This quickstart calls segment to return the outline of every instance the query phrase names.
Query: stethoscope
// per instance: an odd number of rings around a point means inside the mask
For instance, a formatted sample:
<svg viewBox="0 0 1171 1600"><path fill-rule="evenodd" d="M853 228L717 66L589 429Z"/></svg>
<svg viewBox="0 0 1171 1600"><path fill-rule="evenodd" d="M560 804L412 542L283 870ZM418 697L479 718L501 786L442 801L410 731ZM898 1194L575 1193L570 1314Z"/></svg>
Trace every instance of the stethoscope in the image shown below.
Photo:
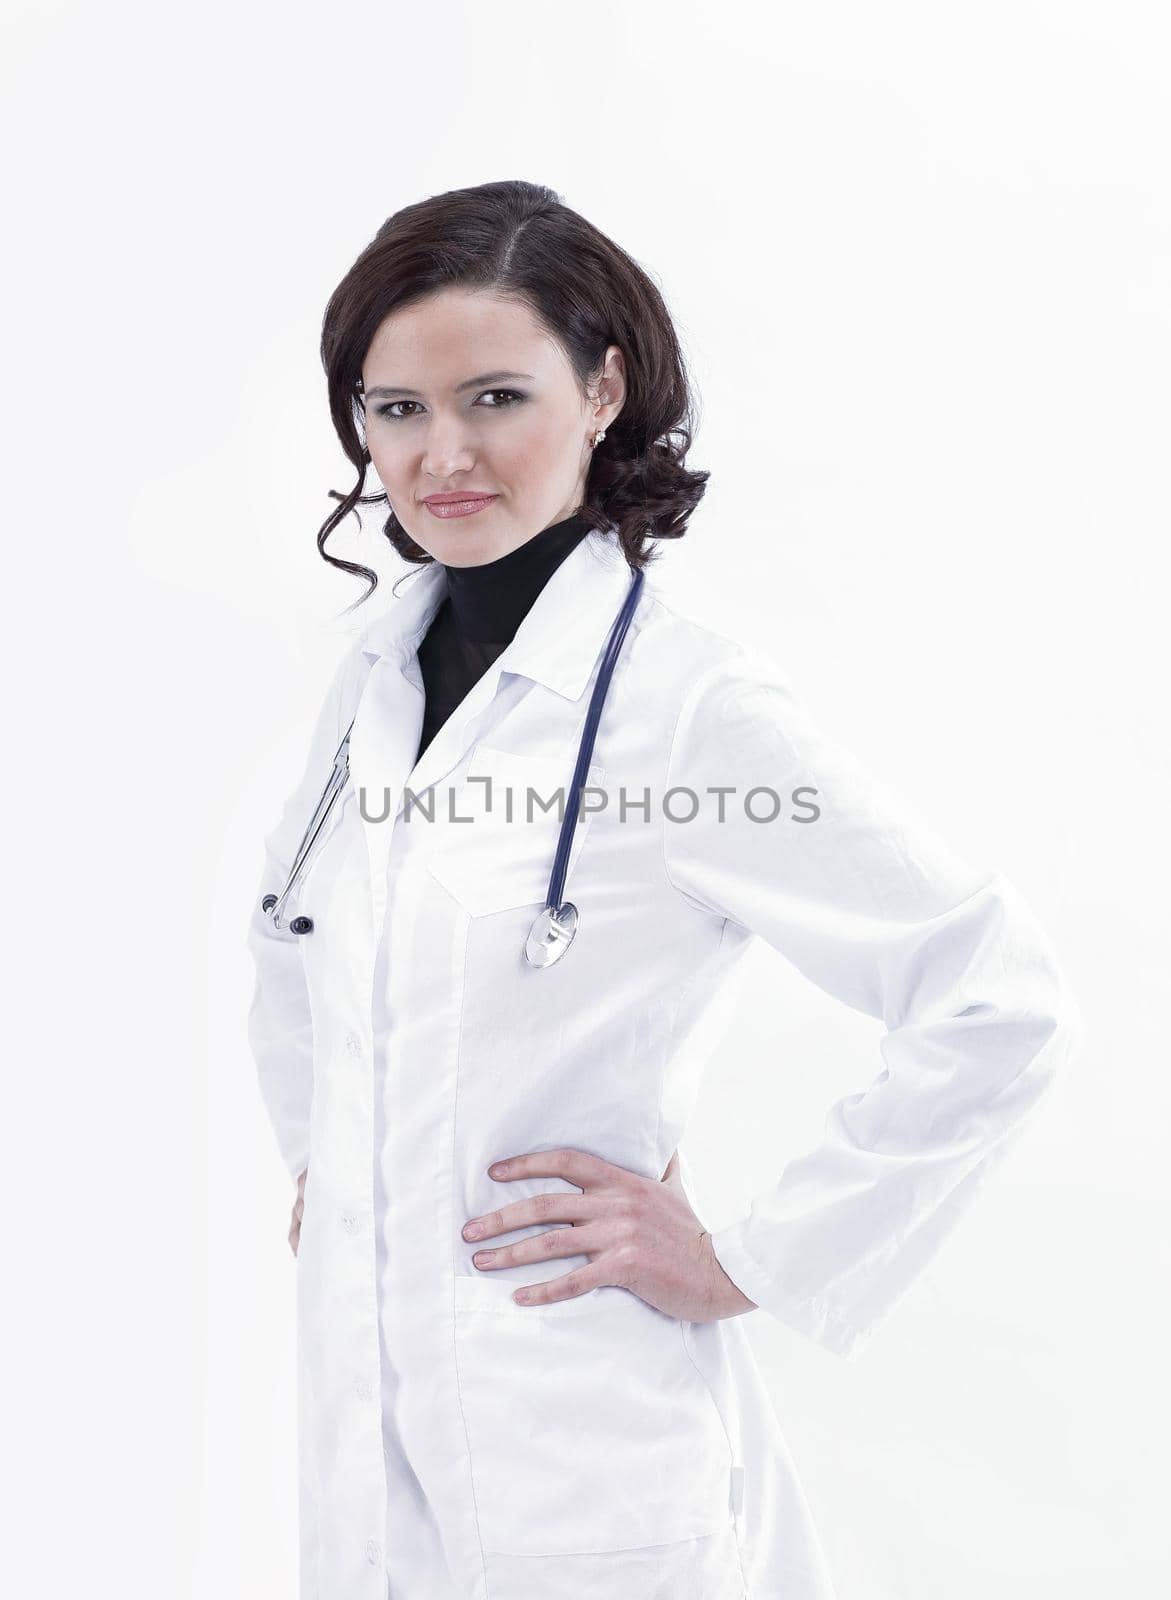
<svg viewBox="0 0 1171 1600"><path fill-rule="evenodd" d="M561 902L580 803L610 680L642 591L644 572L634 567L628 592L612 627L601 661L583 728L567 806L562 820L544 908L533 922L524 946L525 959L533 968L549 967L563 956L576 935L581 918L573 902ZM282 913L303 873L349 776L349 742L353 727L352 721L335 754L332 770L303 835L280 894L266 894L261 905L276 928L283 928ZM296 935L311 933L314 919L299 914L286 925Z"/></svg>

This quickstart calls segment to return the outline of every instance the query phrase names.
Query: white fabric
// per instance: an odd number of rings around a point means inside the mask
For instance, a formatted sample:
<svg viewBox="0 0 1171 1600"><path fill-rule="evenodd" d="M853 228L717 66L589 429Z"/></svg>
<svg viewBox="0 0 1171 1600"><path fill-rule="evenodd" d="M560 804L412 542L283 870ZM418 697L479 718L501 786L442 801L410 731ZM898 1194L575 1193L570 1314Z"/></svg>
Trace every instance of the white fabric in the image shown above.
<svg viewBox="0 0 1171 1600"><path fill-rule="evenodd" d="M494 1182L485 1169L500 1157L570 1145L657 1180L681 1141L746 948L759 934L824 990L885 1023L881 1069L870 1088L830 1109L821 1141L711 1242L728 1276L767 1313L845 1357L855 1357L938 1249L1080 1037L1080 1020L1049 942L1014 888L900 819L855 764L814 730L776 665L672 611L649 578L610 687L589 776L607 800L577 827L565 893L582 915L576 940L559 964L539 972L523 961L524 938L544 899L558 834L557 812L524 814L527 786L546 797L569 784L597 662L629 583L628 569L605 535L589 534L554 573L511 642L412 769L424 706L416 649L444 592L441 568L423 569L345 659L319 716L304 776L271 836L248 939L258 970L249 1033L279 1147L292 1177L309 1164L298 1267L302 1600L547 1600L588 1594L634 1600L832 1600L833 1590L801 1486L747 1342L744 1319L680 1323L616 1286L544 1308L516 1306L511 1291L587 1264L584 1254L484 1273L460 1233L466 1219L527 1195L572 1187L553 1177ZM259 895L276 891L354 712L350 785L293 906L315 920L306 937L270 929ZM694 821L665 821L663 795L674 784L698 796ZM781 816L754 822L743 801L757 785L779 792ZM421 796L434 784L435 822L404 812L404 784ZM499 1246L545 1230L536 1225L487 1242ZM722 816L708 786L733 787Z"/></svg>

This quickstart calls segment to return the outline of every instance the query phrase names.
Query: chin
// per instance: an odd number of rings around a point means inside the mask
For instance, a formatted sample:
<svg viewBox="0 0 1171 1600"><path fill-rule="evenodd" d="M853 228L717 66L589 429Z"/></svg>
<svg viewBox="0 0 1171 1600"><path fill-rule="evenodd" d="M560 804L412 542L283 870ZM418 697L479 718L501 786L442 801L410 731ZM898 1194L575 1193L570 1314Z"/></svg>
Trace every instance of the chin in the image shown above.
<svg viewBox="0 0 1171 1600"><path fill-rule="evenodd" d="M448 542L442 552L436 558L453 567L485 565L507 554L510 547L506 544L495 541L469 538L465 540L455 540Z"/></svg>

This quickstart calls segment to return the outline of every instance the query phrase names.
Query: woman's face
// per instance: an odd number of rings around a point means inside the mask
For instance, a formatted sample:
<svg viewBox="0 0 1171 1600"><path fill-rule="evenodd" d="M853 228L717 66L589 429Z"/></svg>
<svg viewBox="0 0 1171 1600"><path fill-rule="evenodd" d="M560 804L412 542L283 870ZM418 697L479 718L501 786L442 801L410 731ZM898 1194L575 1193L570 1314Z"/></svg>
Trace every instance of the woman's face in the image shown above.
<svg viewBox="0 0 1171 1600"><path fill-rule="evenodd" d="M529 307L485 293L450 288L391 314L380 326L361 366L370 457L397 519L408 535L437 561L454 567L478 565L497 559L575 512L583 502L593 434L609 424L621 409L625 393L623 360L618 346L610 346L594 403L583 399L564 351L535 321ZM426 497L453 493L494 497L473 514L443 518L426 505Z"/></svg>

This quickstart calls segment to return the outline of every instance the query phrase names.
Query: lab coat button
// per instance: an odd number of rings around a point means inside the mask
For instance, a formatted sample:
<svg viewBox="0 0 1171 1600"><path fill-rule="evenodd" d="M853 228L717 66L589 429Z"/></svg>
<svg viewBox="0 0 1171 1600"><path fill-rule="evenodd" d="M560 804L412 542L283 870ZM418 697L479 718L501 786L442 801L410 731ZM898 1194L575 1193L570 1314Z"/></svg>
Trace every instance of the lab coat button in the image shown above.
<svg viewBox="0 0 1171 1600"><path fill-rule="evenodd" d="M353 1234L357 1232L360 1226L360 1220L358 1216L352 1213L343 1212L341 1215L341 1221L343 1226L348 1233Z"/></svg>
<svg viewBox="0 0 1171 1600"><path fill-rule="evenodd" d="M358 1396L363 1400L368 1400L372 1399L375 1391L373 1386L365 1380L357 1381L355 1386Z"/></svg>
<svg viewBox="0 0 1171 1600"><path fill-rule="evenodd" d="M346 1034L345 1041L345 1048L350 1055L355 1057L361 1054L361 1043L357 1036L352 1032Z"/></svg>
<svg viewBox="0 0 1171 1600"><path fill-rule="evenodd" d="M381 1559L381 1546L376 1540L368 1540L366 1547L366 1553L367 1559L372 1565L376 1565Z"/></svg>

